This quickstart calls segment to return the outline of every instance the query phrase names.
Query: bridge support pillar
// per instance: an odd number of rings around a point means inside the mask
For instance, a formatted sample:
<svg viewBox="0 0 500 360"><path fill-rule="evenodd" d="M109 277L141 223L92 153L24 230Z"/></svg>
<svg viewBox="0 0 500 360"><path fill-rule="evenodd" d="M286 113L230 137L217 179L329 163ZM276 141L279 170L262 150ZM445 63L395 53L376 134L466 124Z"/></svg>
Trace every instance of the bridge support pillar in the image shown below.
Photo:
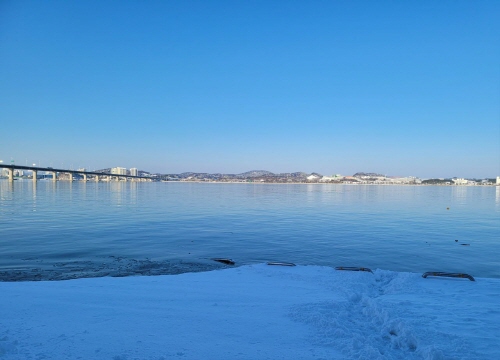
<svg viewBox="0 0 500 360"><path fill-rule="evenodd" d="M52 173L52 181L55 181L53 182L57 181L57 174L54 170Z"/></svg>
<svg viewBox="0 0 500 360"><path fill-rule="evenodd" d="M37 172L36 170L32 170L32 179L35 183L37 180Z"/></svg>
<svg viewBox="0 0 500 360"><path fill-rule="evenodd" d="M99 176L97 175L95 175L95 181L98 182L99 182Z"/></svg>
<svg viewBox="0 0 500 360"><path fill-rule="evenodd" d="M87 174L83 174L83 181L86 182L87 182Z"/></svg>
<svg viewBox="0 0 500 360"><path fill-rule="evenodd" d="M7 169L8 173L8 178L10 182L13 182L14 178L13 173L14 173L14 169L9 168Z"/></svg>
<svg viewBox="0 0 500 360"><path fill-rule="evenodd" d="M72 182L73 180L73 173L69 173L69 181Z"/></svg>

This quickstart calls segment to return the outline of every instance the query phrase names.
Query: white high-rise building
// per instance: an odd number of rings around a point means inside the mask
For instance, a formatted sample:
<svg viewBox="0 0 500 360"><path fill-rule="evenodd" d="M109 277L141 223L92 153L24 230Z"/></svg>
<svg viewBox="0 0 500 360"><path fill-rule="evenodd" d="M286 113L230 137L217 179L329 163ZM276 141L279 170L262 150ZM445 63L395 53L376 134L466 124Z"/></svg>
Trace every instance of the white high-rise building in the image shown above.
<svg viewBox="0 0 500 360"><path fill-rule="evenodd" d="M127 169L125 168L120 167L116 167L111 169L111 174L118 175L127 175Z"/></svg>
<svg viewBox="0 0 500 360"><path fill-rule="evenodd" d="M130 175L133 176L138 176L138 169L136 168L131 168L130 171Z"/></svg>

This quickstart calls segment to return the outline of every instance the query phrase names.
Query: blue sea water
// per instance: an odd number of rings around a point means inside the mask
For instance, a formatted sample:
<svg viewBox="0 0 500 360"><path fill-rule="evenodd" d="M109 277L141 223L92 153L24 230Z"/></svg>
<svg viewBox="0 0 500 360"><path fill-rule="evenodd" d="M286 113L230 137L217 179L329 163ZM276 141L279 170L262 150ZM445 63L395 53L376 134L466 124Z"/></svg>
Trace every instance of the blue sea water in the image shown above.
<svg viewBox="0 0 500 360"><path fill-rule="evenodd" d="M149 275L208 270L225 266L212 260L219 257L232 259L239 265L273 261L332 266L358 266L416 272L434 271L465 272L475 276L500 278L500 187L484 186L411 186L300 184L234 184L208 183L66 182L19 180L12 183L0 179L0 280L45 280L97 276Z"/></svg>

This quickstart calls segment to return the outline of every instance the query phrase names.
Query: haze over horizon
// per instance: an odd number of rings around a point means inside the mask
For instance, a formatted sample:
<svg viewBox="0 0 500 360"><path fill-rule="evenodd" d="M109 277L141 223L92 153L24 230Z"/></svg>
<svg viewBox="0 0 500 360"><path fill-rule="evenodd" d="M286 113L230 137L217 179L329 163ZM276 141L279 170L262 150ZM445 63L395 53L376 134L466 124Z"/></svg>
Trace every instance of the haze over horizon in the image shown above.
<svg viewBox="0 0 500 360"><path fill-rule="evenodd" d="M258 168L276 173L299 171L351 175L360 171L402 176L492 178L500 175L500 26L500 1L341 2L271 1L234 2L228 1L91 1L4 1L0 3L0 134L0 159L6 163L13 159L18 164L97 169L119 166L163 173L201 172L216 173L241 173Z"/></svg>

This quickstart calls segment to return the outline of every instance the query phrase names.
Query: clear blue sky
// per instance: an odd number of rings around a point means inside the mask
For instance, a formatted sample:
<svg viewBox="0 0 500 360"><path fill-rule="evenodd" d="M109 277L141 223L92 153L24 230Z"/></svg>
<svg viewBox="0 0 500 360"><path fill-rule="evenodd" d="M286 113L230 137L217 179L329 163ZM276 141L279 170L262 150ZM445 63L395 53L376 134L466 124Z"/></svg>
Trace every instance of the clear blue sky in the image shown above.
<svg viewBox="0 0 500 360"><path fill-rule="evenodd" d="M177 173L187 171L237 173L255 169L283 172L299 171L349 175L358 171L425 177L487 177L500 175L500 1L170 1L0 1L0 160L30 165L101 168L117 166L134 167L154 172Z"/></svg>

